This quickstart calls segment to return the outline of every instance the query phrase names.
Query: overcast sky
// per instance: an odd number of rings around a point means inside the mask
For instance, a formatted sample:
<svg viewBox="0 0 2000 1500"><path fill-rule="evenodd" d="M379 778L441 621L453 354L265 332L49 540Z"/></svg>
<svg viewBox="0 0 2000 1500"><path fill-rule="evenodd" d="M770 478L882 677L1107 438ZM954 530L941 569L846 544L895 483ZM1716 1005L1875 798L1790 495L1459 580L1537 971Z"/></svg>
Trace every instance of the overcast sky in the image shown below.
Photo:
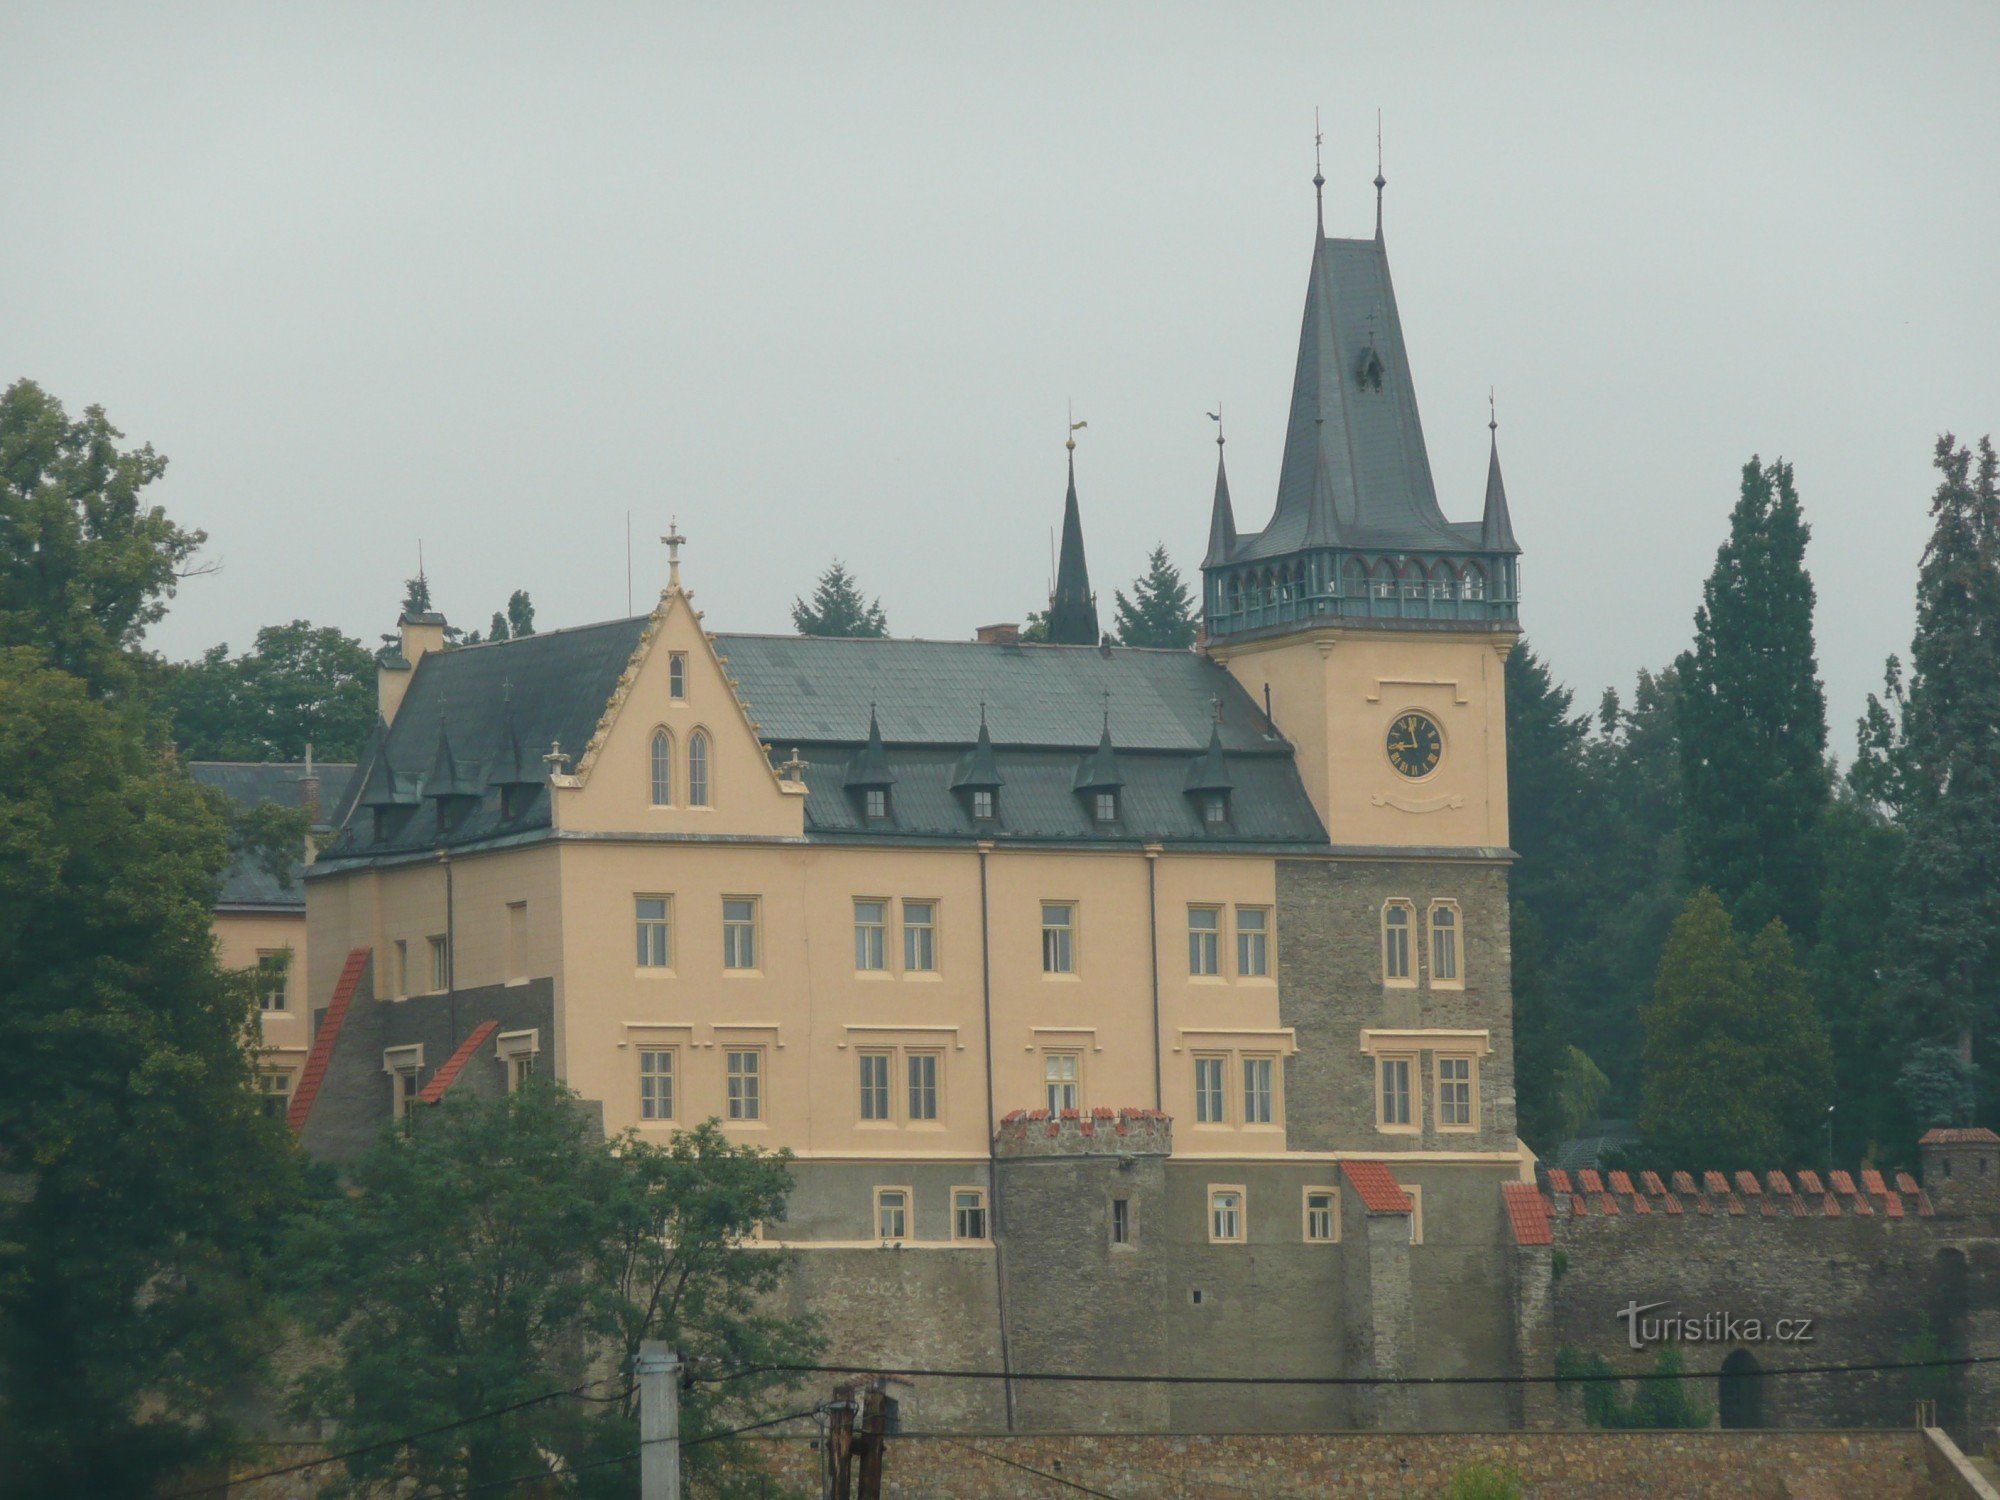
<svg viewBox="0 0 2000 1500"><path fill-rule="evenodd" d="M1583 702L1680 650L1748 455L1792 459L1812 527L1821 658L1839 751L1888 651L1906 652L1936 433L2000 430L1999 6L1756 6L942 5L0 6L0 382L25 374L172 457L157 497L208 536L220 573L188 584L154 642L177 657L297 616L372 638L388 626L421 542L438 606L470 628L526 586L546 627L623 614L629 508L641 609L665 575L657 534L677 514L710 628L771 631L835 553L882 599L895 632L955 638L1042 604L1062 495L1065 403L1089 424L1076 455L1089 558L1104 614L1157 540L1191 573L1204 545L1215 455L1204 411L1224 402L1239 524L1260 527L1272 503L1310 245L1313 108L1324 114L1329 233L1372 232L1376 108L1385 118L1388 242L1440 499L1455 519L1479 514L1490 384L1524 567L1526 629Z"/></svg>

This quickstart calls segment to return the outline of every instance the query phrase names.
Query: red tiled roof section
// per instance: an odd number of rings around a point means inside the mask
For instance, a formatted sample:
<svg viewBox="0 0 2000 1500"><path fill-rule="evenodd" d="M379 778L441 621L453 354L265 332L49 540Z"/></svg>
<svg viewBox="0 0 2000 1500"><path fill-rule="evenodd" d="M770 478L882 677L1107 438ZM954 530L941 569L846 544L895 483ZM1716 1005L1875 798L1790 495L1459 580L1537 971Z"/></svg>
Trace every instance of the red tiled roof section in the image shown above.
<svg viewBox="0 0 2000 1500"><path fill-rule="evenodd" d="M1762 1191L1754 1173L1747 1170L1738 1170L1735 1175L1735 1181L1738 1191L1749 1197L1760 1196Z"/></svg>
<svg viewBox="0 0 2000 1500"><path fill-rule="evenodd" d="M1412 1200L1404 1193L1385 1163L1371 1160L1346 1160L1341 1163L1342 1173L1355 1191L1367 1212L1382 1214L1410 1214L1413 1210Z"/></svg>
<svg viewBox="0 0 2000 1500"><path fill-rule="evenodd" d="M356 947L349 952L304 1066L287 1113L287 1125L295 1133L303 1130L323 1081L355 992L372 953L369 947Z"/></svg>
<svg viewBox="0 0 2000 1500"><path fill-rule="evenodd" d="M1919 1186L1915 1179L1906 1172L1899 1171L1896 1175L1896 1185L1899 1192L1906 1194L1914 1194L1919 1192Z"/></svg>
<svg viewBox="0 0 2000 1500"><path fill-rule="evenodd" d="M1767 1174L1767 1183L1772 1193L1782 1196L1790 1196L1794 1193L1791 1185L1784 1172L1777 1170L1770 1170Z"/></svg>
<svg viewBox="0 0 2000 1500"><path fill-rule="evenodd" d="M469 1062L476 1051L497 1029L498 1021L488 1020L479 1025L436 1072L432 1079L418 1094L419 1101L434 1104L439 1102Z"/></svg>
<svg viewBox="0 0 2000 1500"><path fill-rule="evenodd" d="M1879 1196L1886 1195L1889 1190L1880 1171L1874 1168L1863 1168L1861 1175L1861 1179L1864 1190L1869 1194Z"/></svg>
<svg viewBox="0 0 2000 1500"><path fill-rule="evenodd" d="M1708 1170L1703 1172L1703 1192L1713 1196L1728 1196L1729 1187L1726 1179L1720 1171Z"/></svg>
<svg viewBox="0 0 2000 1500"><path fill-rule="evenodd" d="M1550 1204L1532 1184L1518 1183L1503 1183L1503 1199L1516 1245L1553 1245Z"/></svg>
<svg viewBox="0 0 2000 1500"><path fill-rule="evenodd" d="M1551 1190L1562 1195L1570 1195L1574 1192L1569 1174L1565 1169L1550 1169L1548 1174Z"/></svg>
<svg viewBox="0 0 2000 1500"><path fill-rule="evenodd" d="M1857 1196L1857 1191L1849 1173L1841 1169L1835 1169L1828 1174L1834 1192L1849 1196Z"/></svg>
<svg viewBox="0 0 2000 1500"><path fill-rule="evenodd" d="M1673 1171L1671 1178L1674 1193L1692 1197L1698 1191L1691 1175L1685 1171Z"/></svg>
<svg viewBox="0 0 2000 1500"><path fill-rule="evenodd" d="M1577 1179L1582 1191L1587 1194L1595 1195L1604 1193L1603 1183L1598 1170L1585 1168L1579 1171Z"/></svg>
<svg viewBox="0 0 2000 1500"><path fill-rule="evenodd" d="M1667 1190L1656 1171L1646 1170L1641 1173L1640 1182L1646 1194L1650 1196L1664 1196Z"/></svg>
<svg viewBox="0 0 2000 1500"><path fill-rule="evenodd" d="M1802 1193L1812 1196L1824 1195L1825 1190L1817 1173L1810 1169L1801 1169L1796 1173Z"/></svg>
<svg viewBox="0 0 2000 1500"><path fill-rule="evenodd" d="M2000 1135L1996 1135L1992 1130L1981 1127L1970 1128L1957 1127L1953 1128L1933 1128L1920 1138L1919 1145L1939 1145L1989 1143L2000 1144Z"/></svg>

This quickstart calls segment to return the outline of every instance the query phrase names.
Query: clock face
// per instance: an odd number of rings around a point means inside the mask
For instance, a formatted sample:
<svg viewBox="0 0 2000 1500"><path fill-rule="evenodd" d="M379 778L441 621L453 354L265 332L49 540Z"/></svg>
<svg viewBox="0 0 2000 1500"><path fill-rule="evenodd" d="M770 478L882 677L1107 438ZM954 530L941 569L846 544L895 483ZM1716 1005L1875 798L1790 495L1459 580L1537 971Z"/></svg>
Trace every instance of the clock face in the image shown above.
<svg viewBox="0 0 2000 1500"><path fill-rule="evenodd" d="M1436 722L1427 715L1413 711L1401 714L1392 722L1386 737L1386 753L1391 766L1404 777L1414 779L1425 777L1437 768L1442 754L1442 734Z"/></svg>

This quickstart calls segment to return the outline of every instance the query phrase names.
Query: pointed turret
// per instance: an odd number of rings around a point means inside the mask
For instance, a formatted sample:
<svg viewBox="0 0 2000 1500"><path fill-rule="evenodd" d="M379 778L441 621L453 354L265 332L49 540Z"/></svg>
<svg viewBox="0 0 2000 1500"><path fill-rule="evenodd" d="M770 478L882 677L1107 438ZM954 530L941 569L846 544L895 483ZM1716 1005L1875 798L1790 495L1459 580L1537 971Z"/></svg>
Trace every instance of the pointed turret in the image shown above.
<svg viewBox="0 0 2000 1500"><path fill-rule="evenodd" d="M1079 765L1073 783L1073 789L1079 793L1116 792L1124 786L1124 779L1114 750L1107 711L1099 744L1091 755Z"/></svg>
<svg viewBox="0 0 2000 1500"><path fill-rule="evenodd" d="M460 760L450 742L447 725L441 712L439 720L438 746L430 771L423 784L423 796L434 799L475 798L481 794L482 788L476 766Z"/></svg>
<svg viewBox="0 0 2000 1500"><path fill-rule="evenodd" d="M1497 448L1497 421L1489 421L1492 435L1484 509L1481 528L1481 546L1484 551L1515 554L1521 551L1514 537Z"/></svg>
<svg viewBox="0 0 2000 1500"><path fill-rule="evenodd" d="M993 745L982 704L978 735L974 747L956 766L951 786L953 791L993 791L1005 784L998 767Z"/></svg>
<svg viewBox="0 0 2000 1500"><path fill-rule="evenodd" d="M1047 639L1050 644L1097 645L1100 639L1098 617L1088 578L1074 470L1074 439L1067 444L1070 450L1068 484L1056 582L1047 617Z"/></svg>
<svg viewBox="0 0 2000 1500"><path fill-rule="evenodd" d="M862 750L848 766L842 783L849 790L885 790L894 785L897 779L890 763L880 728L875 705L871 704L868 740Z"/></svg>
<svg viewBox="0 0 2000 1500"><path fill-rule="evenodd" d="M1236 543L1237 535L1222 446L1222 438L1218 435L1218 463L1207 552L1204 561L1204 567L1226 562Z"/></svg>

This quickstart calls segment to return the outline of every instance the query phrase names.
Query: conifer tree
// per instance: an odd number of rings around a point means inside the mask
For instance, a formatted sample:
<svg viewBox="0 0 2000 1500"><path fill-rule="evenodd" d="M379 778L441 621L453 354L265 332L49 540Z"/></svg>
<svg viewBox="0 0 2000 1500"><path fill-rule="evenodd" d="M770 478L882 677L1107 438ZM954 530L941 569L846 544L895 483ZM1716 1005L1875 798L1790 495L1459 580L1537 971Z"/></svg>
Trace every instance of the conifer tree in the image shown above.
<svg viewBox="0 0 2000 1500"><path fill-rule="evenodd" d="M1163 543L1150 553L1147 572L1135 580L1131 598L1122 591L1116 591L1116 638L1123 645L1186 650L1193 645L1196 633L1193 598L1178 569L1171 562Z"/></svg>
<svg viewBox="0 0 2000 1500"><path fill-rule="evenodd" d="M1695 1169L1795 1162L1809 1158L1830 1091L1830 1058L1826 1038L1783 925L1773 922L1744 950L1717 894L1704 888L1692 895L1670 932L1660 960L1655 998L1643 1011L1645 1077L1639 1123L1648 1160Z"/></svg>
<svg viewBox="0 0 2000 1500"><path fill-rule="evenodd" d="M2000 481L2000 463L1989 440L1981 440L1976 467L1971 452L1947 434L1938 440L1934 461L1942 479L1932 502L1933 530L1919 573L1917 621L1899 731L1885 752L1894 772L1884 778L1901 800L1905 840L1895 882L1888 998L1904 1060L1898 1087L1917 1127L1971 1122L1981 1081L1991 1099L2000 1027Z"/></svg>
<svg viewBox="0 0 2000 1500"><path fill-rule="evenodd" d="M887 635L886 617L878 599L871 602L865 598L856 580L839 560L835 559L820 577L810 600L797 598L792 608L794 627L802 635L824 637L858 637L879 638Z"/></svg>
<svg viewBox="0 0 2000 1500"><path fill-rule="evenodd" d="M1754 456L1743 468L1740 496L1696 615L1694 647L1681 658L1680 736L1684 851L1690 885L1713 888L1741 927L1754 932L1775 918L1805 938L1816 930L1820 873L1819 824L1828 801L1824 691L1818 675L1813 638L1814 589L1804 561L1809 534L1794 486L1792 467L1781 460L1764 466Z"/></svg>

